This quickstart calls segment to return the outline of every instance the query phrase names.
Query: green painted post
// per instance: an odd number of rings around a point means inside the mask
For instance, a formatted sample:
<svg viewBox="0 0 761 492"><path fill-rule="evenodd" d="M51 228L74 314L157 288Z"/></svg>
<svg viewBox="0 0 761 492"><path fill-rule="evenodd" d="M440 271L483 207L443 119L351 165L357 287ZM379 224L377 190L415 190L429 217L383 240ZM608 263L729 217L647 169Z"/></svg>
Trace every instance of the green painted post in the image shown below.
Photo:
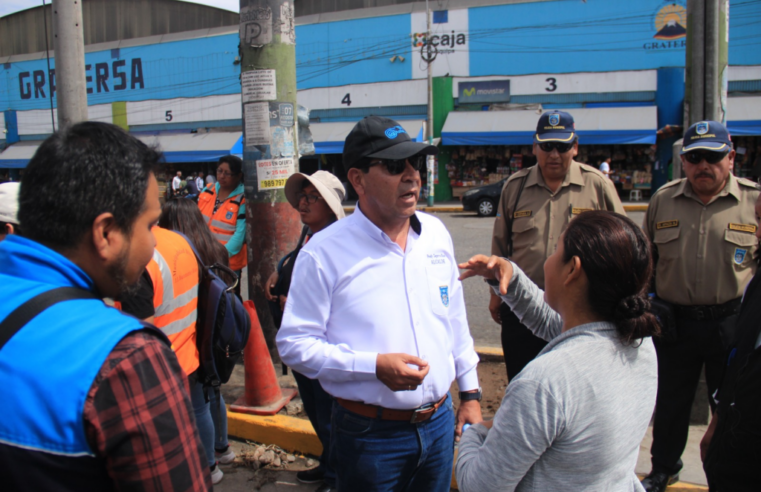
<svg viewBox="0 0 761 492"><path fill-rule="evenodd" d="M434 138L440 138L442 129L448 115L454 108L453 85L453 77L437 77L432 79L433 95L433 134ZM447 170L445 166L451 162L451 154L449 148L439 146L440 151L438 155L438 184L435 185L435 195L439 202L452 199L452 192Z"/></svg>

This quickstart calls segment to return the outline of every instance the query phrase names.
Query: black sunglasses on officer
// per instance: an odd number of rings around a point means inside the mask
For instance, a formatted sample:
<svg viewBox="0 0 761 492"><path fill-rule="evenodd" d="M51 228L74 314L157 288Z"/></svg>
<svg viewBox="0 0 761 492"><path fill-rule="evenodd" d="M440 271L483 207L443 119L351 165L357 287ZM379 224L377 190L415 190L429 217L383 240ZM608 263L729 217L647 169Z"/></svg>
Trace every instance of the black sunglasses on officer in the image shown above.
<svg viewBox="0 0 761 492"><path fill-rule="evenodd" d="M702 150L695 150L693 151L689 151L683 154L685 160L691 164L696 165L705 160L709 164L716 164L720 162L728 155L729 151L719 151L721 152Z"/></svg>
<svg viewBox="0 0 761 492"><path fill-rule="evenodd" d="M545 152L550 153L554 150L556 150L561 154L568 152L574 147L574 142L569 143L556 141L550 141L546 142L537 143L540 149Z"/></svg>

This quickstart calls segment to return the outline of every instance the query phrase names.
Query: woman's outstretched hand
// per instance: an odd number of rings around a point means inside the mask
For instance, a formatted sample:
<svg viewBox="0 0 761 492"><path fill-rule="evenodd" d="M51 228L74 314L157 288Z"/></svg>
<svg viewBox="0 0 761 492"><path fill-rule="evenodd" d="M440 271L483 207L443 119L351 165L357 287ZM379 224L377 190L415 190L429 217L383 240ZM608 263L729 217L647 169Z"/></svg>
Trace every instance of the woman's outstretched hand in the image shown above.
<svg viewBox="0 0 761 492"><path fill-rule="evenodd" d="M500 294L505 295L511 278L513 274L513 268L511 263L506 259L495 256L487 257L484 255L476 255L466 262L458 265L460 269L465 270L461 273L460 280L466 279L478 275L488 279L495 279L499 281L499 290Z"/></svg>

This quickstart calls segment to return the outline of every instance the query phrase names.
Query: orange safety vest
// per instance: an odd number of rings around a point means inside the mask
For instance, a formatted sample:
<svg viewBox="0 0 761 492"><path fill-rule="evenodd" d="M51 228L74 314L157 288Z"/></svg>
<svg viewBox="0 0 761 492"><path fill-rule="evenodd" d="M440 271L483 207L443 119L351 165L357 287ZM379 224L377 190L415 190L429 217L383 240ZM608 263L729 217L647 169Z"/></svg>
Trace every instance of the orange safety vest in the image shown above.
<svg viewBox="0 0 761 492"><path fill-rule="evenodd" d="M177 233L154 226L153 233L157 242L153 257L146 268L152 280L154 288L154 305L155 311L153 324L164 332L172 343L172 347L184 372L190 376L199 366L199 355L196 343L196 330L199 278L199 269L196 257L188 242Z"/></svg>
<svg viewBox="0 0 761 492"><path fill-rule="evenodd" d="M212 184L199 194L198 205L202 214L205 218L213 235L221 244L225 245L232 237L236 230L240 206L245 203L245 199L244 194L229 198L222 203L214 214L214 205L217 197L215 185ZM239 252L229 258L229 267L234 271L240 270L247 265L247 250L245 241Z"/></svg>

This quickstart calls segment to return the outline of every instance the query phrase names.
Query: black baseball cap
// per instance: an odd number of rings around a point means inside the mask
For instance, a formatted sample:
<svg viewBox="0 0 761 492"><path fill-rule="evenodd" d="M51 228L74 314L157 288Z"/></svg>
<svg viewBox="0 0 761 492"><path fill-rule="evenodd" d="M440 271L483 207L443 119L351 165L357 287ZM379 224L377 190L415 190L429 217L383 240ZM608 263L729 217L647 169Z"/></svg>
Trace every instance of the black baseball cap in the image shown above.
<svg viewBox="0 0 761 492"><path fill-rule="evenodd" d="M705 150L717 152L725 152L732 149L732 144L729 132L724 125L718 122L709 120L695 123L686 130L683 139L683 147L680 153L683 154L692 150Z"/></svg>
<svg viewBox="0 0 761 492"><path fill-rule="evenodd" d="M541 115L538 122L535 137L535 141L539 143L552 141L570 143L576 139L574 118L568 113L561 111L550 111Z"/></svg>
<svg viewBox="0 0 761 492"><path fill-rule="evenodd" d="M360 166L365 158L370 158L396 160L403 159L419 154L434 155L438 154L438 147L418 142L412 142L409 135L399 123L388 118L377 116L367 116L356 124L345 140L343 156L343 164L346 171L352 168Z"/></svg>

